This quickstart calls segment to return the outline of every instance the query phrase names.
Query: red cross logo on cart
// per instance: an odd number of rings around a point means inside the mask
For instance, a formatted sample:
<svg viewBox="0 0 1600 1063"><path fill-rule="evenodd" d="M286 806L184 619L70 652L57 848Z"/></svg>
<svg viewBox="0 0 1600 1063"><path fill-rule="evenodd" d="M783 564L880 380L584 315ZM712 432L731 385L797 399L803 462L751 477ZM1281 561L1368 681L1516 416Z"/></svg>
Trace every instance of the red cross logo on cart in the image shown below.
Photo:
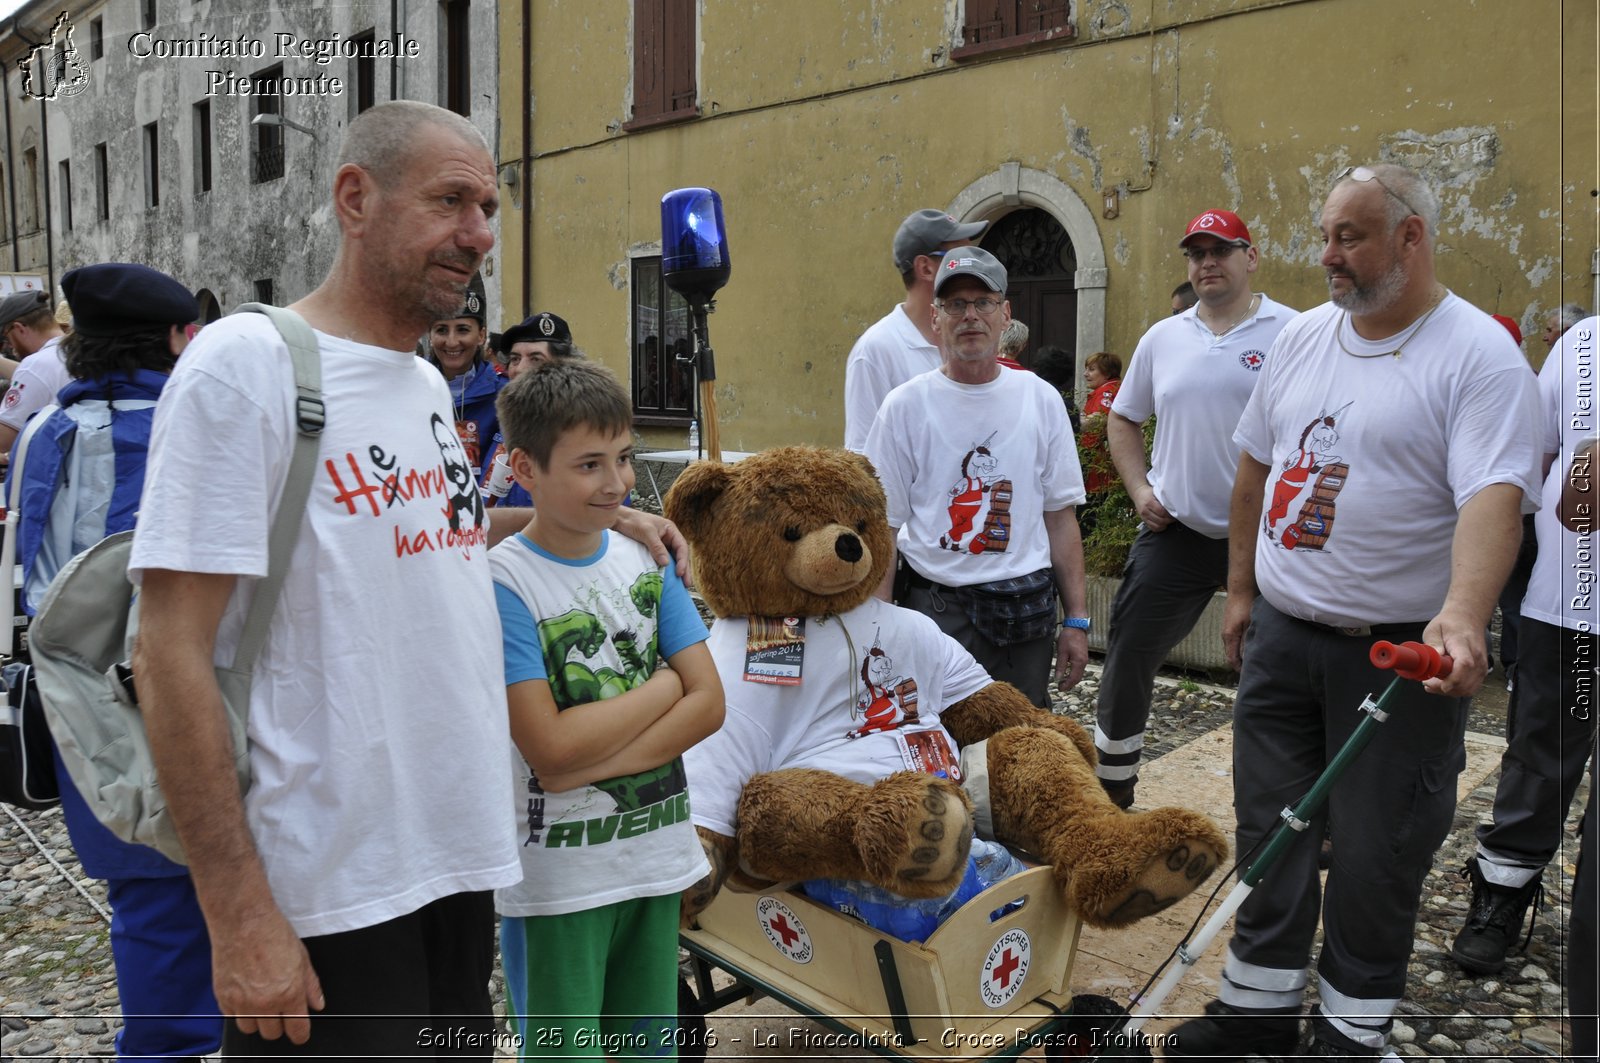
<svg viewBox="0 0 1600 1063"><path fill-rule="evenodd" d="M998 980L1002 988L1009 986L1011 976L1020 965L1020 961L1009 948L1004 950L1002 961L994 968L991 978Z"/></svg>
<svg viewBox="0 0 1600 1063"><path fill-rule="evenodd" d="M777 914L768 922L768 926L781 937L786 946L792 946L798 940L800 935L790 927L788 922L782 914Z"/></svg>
<svg viewBox="0 0 1600 1063"><path fill-rule="evenodd" d="M755 913L763 933L775 949L792 962L803 964L811 962L814 952L814 945L804 924L792 908L776 897L763 895L756 902Z"/></svg>
<svg viewBox="0 0 1600 1063"><path fill-rule="evenodd" d="M984 1003L993 1010L1004 1007L1016 996L1026 980L1031 960L1031 940L1026 932L1019 928L1013 928L1002 934L989 951L982 968L979 990Z"/></svg>

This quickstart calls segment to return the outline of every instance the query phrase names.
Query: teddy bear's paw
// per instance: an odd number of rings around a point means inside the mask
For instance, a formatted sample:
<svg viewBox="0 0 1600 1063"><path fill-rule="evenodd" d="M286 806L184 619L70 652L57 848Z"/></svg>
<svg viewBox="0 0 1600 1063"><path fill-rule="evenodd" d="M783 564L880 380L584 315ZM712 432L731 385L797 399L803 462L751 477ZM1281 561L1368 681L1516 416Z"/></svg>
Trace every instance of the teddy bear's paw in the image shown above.
<svg viewBox="0 0 1600 1063"><path fill-rule="evenodd" d="M907 897L926 898L947 895L957 887L965 873L973 834L969 801L956 785L943 778L916 772L901 772L876 782L867 796L854 830L856 847L871 882Z"/></svg>
<svg viewBox="0 0 1600 1063"><path fill-rule="evenodd" d="M1085 860L1073 868L1059 869L1069 902L1092 925L1120 928L1171 906L1195 890L1228 856L1229 849L1223 834L1206 818L1194 812L1170 808L1122 816L1125 832L1120 844L1106 853L1107 866L1095 867Z"/></svg>

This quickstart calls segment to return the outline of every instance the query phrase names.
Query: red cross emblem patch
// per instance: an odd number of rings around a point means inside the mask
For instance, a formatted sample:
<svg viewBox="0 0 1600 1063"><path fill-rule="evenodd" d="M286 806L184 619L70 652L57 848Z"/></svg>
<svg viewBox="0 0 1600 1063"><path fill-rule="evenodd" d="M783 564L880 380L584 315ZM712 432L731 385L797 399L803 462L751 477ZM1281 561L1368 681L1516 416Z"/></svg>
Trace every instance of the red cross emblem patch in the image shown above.
<svg viewBox="0 0 1600 1063"><path fill-rule="evenodd" d="M1010 1002L1020 990L1027 976L1031 959L1031 940L1026 932L1017 927L1003 934L990 949L980 975L980 995L989 1008L1000 1008Z"/></svg>
<svg viewBox="0 0 1600 1063"><path fill-rule="evenodd" d="M780 953L793 962L803 964L810 962L814 953L811 938L803 923L791 908L775 897L761 896L756 904L756 916L768 940Z"/></svg>

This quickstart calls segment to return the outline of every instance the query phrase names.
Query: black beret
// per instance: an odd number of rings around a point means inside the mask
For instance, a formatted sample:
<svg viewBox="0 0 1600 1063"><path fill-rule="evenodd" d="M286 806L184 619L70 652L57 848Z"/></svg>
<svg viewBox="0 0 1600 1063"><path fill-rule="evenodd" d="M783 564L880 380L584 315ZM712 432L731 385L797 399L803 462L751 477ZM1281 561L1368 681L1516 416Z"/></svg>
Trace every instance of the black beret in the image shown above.
<svg viewBox="0 0 1600 1063"><path fill-rule="evenodd" d="M17 320L50 306L50 298L47 292L40 290L26 290L13 293L0 300L0 329Z"/></svg>
<svg viewBox="0 0 1600 1063"><path fill-rule="evenodd" d="M486 321L486 299L481 274L475 272L467 286L461 309L456 313L435 320L453 320L457 318L469 318L476 319L481 327Z"/></svg>
<svg viewBox="0 0 1600 1063"><path fill-rule="evenodd" d="M154 327L186 324L198 318L201 312L197 300L181 283L164 273L143 265L124 263L103 263L78 268L65 273L60 284L72 310L74 331L90 337L107 337Z"/></svg>
<svg viewBox="0 0 1600 1063"><path fill-rule="evenodd" d="M546 312L541 312L528 317L522 322L505 331L503 339L504 348L508 353L513 345L520 342L533 342L546 341L572 343L572 335L566 322L559 316Z"/></svg>

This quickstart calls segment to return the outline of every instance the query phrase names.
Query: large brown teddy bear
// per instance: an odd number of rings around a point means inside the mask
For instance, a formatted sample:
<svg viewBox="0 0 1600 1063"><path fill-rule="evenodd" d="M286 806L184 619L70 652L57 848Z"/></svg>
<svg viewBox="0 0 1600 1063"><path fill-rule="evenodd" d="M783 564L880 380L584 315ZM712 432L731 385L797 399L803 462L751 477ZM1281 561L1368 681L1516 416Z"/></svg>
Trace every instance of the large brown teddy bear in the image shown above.
<svg viewBox="0 0 1600 1063"><path fill-rule="evenodd" d="M962 648L922 615L874 598L894 551L884 495L867 458L840 450L786 446L732 464L698 463L677 478L664 507L692 545L694 580L717 619L709 643L728 697L724 728L686 754L692 810L713 872L685 895L684 918L692 921L730 875L745 888L817 878L863 880L913 899L948 895L963 879L974 827L1051 865L1067 903L1092 925L1117 927L1169 906L1193 890L1228 854L1222 832L1200 814L1173 808L1124 813L1106 796L1094 773L1093 743L1075 721L1040 710L1009 684L991 680ZM957 767L949 739L965 752Z"/></svg>

